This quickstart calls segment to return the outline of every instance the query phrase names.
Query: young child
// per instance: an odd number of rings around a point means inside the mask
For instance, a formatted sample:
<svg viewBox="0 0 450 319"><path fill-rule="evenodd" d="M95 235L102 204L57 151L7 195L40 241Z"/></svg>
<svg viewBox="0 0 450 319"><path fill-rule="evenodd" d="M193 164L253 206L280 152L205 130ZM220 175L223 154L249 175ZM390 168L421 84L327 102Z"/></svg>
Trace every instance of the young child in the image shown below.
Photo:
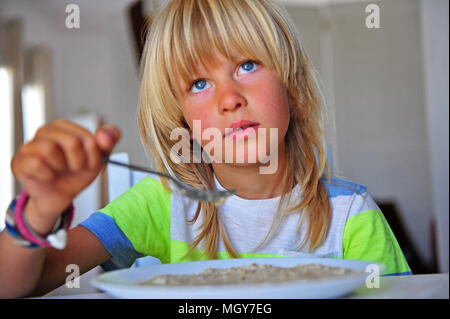
<svg viewBox="0 0 450 319"><path fill-rule="evenodd" d="M77 264L82 274L98 265L108 269L131 266L137 258L148 255L159 258L163 264L214 258L294 256L358 259L385 264L388 275L410 273L410 269L387 222L364 186L331 176L328 167L322 120L322 106L311 65L297 38L294 26L281 4L267 0L173 0L158 14L148 34L142 61L142 79L138 122L143 143L152 153L159 170L175 176L196 188L238 190L221 205L195 202L170 189L166 180L148 176L67 233L67 247L56 250L58 235L46 237L53 247L44 244L19 243L19 238L29 237L14 213L9 230L0 234L0 296L12 297L43 294L65 283L67 264ZM23 210L27 229L43 237L68 225L72 199L88 185L104 167L101 160L102 154L109 154L120 137L120 131L113 126L103 126L94 135L62 118L39 129L34 139L20 148L12 159L12 170L25 191L9 210ZM172 137L176 128L188 131L188 138L181 144L188 153L181 157L174 147L180 141ZM212 160L194 160L196 147L209 149L215 147L209 154ZM204 133L210 130L219 132L213 142ZM270 173L262 173L261 168L275 167Z"/></svg>

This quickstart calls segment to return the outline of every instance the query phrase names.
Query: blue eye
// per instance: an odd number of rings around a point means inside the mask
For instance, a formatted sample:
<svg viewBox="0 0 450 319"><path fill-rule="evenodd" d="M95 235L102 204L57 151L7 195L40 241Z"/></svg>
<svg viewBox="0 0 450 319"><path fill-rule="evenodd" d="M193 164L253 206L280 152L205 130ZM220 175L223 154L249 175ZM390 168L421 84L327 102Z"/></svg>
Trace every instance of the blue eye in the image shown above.
<svg viewBox="0 0 450 319"><path fill-rule="evenodd" d="M242 73L248 73L254 71L256 68L257 70L257 63L253 61L249 61L242 63L239 69L241 69L245 72Z"/></svg>
<svg viewBox="0 0 450 319"><path fill-rule="evenodd" d="M191 92L193 93L197 93L202 91L206 88L208 88L210 87L209 83L205 80L196 80L193 84L191 88Z"/></svg>

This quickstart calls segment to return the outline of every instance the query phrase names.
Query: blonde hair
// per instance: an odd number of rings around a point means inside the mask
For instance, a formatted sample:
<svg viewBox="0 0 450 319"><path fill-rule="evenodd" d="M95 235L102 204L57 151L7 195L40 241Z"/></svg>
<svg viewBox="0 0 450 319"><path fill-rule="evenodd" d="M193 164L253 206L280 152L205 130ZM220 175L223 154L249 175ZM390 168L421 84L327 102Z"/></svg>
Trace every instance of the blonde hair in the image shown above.
<svg viewBox="0 0 450 319"><path fill-rule="evenodd" d="M158 169L176 176L183 181L197 188L216 188L211 164L190 162L176 164L169 160L172 147L176 142L169 139L172 129L180 127L188 128L179 103L182 92L179 83L173 80L180 78L188 84L199 65L207 67L216 62L214 50L229 58L235 50L250 59L255 59L276 70L286 87L292 102L290 106L290 123L285 137L287 158L283 179L284 187L273 224L261 246L272 236L288 214L302 212L298 228L306 217L310 223L300 249L308 243L310 252L319 246L326 237L331 217L331 210L328 194L320 178L330 175L326 154L326 147L323 126L323 107L313 69L306 54L300 45L294 25L282 5L268 0L173 0L156 15L148 34L142 58L140 100L138 123L142 141L147 149L152 152ZM208 258L216 258L219 236L231 257L239 257L231 244L220 218L217 207L210 203L199 203L193 222L202 214L201 232L192 244L190 254L203 239ZM300 185L301 192L299 198L294 198L292 206L281 209L284 202L291 203L291 191L296 184ZM164 187L170 189L163 179Z"/></svg>

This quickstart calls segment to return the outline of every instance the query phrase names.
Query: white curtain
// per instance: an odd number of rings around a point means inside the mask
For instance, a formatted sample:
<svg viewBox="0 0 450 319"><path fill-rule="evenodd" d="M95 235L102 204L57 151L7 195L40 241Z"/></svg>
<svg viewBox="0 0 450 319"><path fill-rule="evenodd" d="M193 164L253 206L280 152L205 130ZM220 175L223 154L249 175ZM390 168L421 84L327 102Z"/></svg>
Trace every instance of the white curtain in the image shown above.
<svg viewBox="0 0 450 319"><path fill-rule="evenodd" d="M20 20L11 20L7 21L0 21L0 116L1 144L2 155L0 158L0 174L2 182L0 188L0 229L4 229L4 215L8 205L14 196L18 193L20 185L15 182L10 167L10 161L14 153L23 142L22 113L21 93L23 78L23 61L22 38L22 24Z"/></svg>

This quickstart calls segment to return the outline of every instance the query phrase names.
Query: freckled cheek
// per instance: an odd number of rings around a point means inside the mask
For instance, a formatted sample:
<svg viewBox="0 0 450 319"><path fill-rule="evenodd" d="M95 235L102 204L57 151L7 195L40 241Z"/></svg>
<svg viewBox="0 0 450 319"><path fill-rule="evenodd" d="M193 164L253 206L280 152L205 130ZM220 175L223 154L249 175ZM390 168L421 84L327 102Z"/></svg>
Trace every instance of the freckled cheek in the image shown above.
<svg viewBox="0 0 450 319"><path fill-rule="evenodd" d="M286 95L284 91L271 87L273 88L267 88L267 92L271 92L271 94L262 94L260 101L261 110L260 108L262 118L261 119L267 127L274 127L278 128L278 133L281 139L286 134L289 123L289 102Z"/></svg>
<svg viewBox="0 0 450 319"><path fill-rule="evenodd" d="M285 137L289 124L289 112L287 107L286 106L286 110L278 108L279 109L273 109L269 112L267 114L267 127L273 128L277 128L278 140L278 142L281 142Z"/></svg>
<svg viewBox="0 0 450 319"><path fill-rule="evenodd" d="M199 107L197 108L193 108L187 110L185 118L190 127L193 134L197 134L199 132L201 134L208 128L216 127L214 119L208 116L207 111L203 110L203 109ZM201 140L201 135L200 136L195 136L196 140ZM194 120L198 121L194 126Z"/></svg>

